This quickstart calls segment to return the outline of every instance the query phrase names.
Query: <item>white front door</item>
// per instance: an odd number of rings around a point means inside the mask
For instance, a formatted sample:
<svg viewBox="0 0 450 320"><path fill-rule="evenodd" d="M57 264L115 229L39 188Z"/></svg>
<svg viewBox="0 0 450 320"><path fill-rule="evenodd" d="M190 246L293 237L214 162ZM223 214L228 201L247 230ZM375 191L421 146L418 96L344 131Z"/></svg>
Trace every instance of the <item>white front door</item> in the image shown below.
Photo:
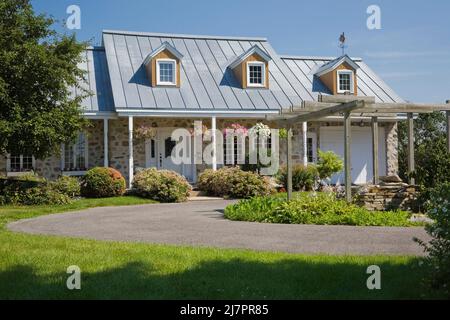
<svg viewBox="0 0 450 320"><path fill-rule="evenodd" d="M159 169L169 170L174 171L185 177L188 181L193 182L195 181L195 165L187 164L177 165L172 160L172 152L175 148L176 142L171 139L171 135L175 128L158 128L155 140L146 141L146 163L147 167L155 167Z"/></svg>

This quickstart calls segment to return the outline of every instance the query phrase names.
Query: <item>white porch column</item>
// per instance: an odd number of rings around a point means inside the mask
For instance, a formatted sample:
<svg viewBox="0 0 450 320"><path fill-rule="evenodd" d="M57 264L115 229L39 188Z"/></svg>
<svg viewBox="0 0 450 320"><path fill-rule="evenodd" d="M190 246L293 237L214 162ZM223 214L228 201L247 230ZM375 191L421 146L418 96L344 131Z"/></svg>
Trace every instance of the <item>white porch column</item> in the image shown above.
<svg viewBox="0 0 450 320"><path fill-rule="evenodd" d="M108 147L109 149L108 134L109 129L108 124L109 126L108 120L106 117L104 120L104 167L109 167L109 158Z"/></svg>
<svg viewBox="0 0 450 320"><path fill-rule="evenodd" d="M212 168L215 172L217 169L217 154L216 135L216 118L214 115L211 119L212 140L213 155L212 156Z"/></svg>
<svg viewBox="0 0 450 320"><path fill-rule="evenodd" d="M303 122L302 124L302 128L303 146L303 151L304 149L303 158L303 165L306 167L308 164L308 153L307 134L307 122Z"/></svg>
<svg viewBox="0 0 450 320"><path fill-rule="evenodd" d="M131 188L134 174L134 168L133 149L133 117L129 115L128 119L129 139L129 165L129 188Z"/></svg>

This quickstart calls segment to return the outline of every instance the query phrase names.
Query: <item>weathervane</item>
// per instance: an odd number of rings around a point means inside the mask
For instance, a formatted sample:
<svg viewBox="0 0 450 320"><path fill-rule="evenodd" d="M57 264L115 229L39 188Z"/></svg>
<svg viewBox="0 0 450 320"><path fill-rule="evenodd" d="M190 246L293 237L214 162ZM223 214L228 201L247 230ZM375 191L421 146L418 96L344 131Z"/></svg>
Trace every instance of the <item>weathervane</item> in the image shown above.
<svg viewBox="0 0 450 320"><path fill-rule="evenodd" d="M346 38L344 32L340 35L339 40L339 46L342 50L342 55L346 54L345 53L345 48L347 48L347 45L345 44Z"/></svg>

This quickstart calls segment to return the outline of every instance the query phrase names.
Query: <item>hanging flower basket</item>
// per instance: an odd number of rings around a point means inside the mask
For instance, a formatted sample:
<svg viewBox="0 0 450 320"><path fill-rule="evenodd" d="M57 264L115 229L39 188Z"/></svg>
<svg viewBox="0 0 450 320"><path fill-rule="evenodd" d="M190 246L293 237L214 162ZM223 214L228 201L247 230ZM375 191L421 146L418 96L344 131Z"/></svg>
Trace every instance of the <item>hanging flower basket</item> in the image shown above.
<svg viewBox="0 0 450 320"><path fill-rule="evenodd" d="M258 136L267 138L270 137L271 133L271 130L269 126L262 123L256 123L252 128L251 127L249 131L251 134L255 134Z"/></svg>
<svg viewBox="0 0 450 320"><path fill-rule="evenodd" d="M249 135L248 134L248 129L240 124L236 123L234 123L226 125L226 128L222 130L223 134L226 136L228 135L227 130L234 130L234 132L232 133L242 134L245 136Z"/></svg>
<svg viewBox="0 0 450 320"><path fill-rule="evenodd" d="M142 125L135 129L134 134L136 139L139 140L147 140L154 139L156 136L156 128Z"/></svg>

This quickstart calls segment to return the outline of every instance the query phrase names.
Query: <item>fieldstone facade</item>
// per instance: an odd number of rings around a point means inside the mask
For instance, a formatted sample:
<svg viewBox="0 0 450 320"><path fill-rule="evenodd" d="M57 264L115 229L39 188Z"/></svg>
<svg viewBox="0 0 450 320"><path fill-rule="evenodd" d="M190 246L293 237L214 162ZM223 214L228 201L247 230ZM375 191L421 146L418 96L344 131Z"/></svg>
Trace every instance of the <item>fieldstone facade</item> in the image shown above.
<svg viewBox="0 0 450 320"><path fill-rule="evenodd" d="M128 118L122 117L108 120L109 126L108 136L109 140L108 152L109 158L109 166L119 170L128 181L129 170L128 165L128 154L129 150L128 139ZM103 120L91 120L91 126L87 129L88 145L88 167L104 166ZM379 123L385 127L386 141L386 151L387 175L396 174L398 170L397 123ZM158 118L134 117L134 129L143 126L161 128L193 128L194 119L178 118ZM44 160L37 160L35 169L37 173L49 179L55 179L62 174L61 163L61 155L59 154ZM293 163L303 163L303 148L302 125L300 122L293 127ZM146 167L145 150L145 141L135 139L133 143L134 147L134 165L136 169ZM228 127L232 124L237 123L247 128L251 127L262 120L252 119L217 119L217 128L221 130ZM320 127L327 126L342 126L341 122L309 122L308 127L308 133L314 132L316 136L316 149L320 147ZM284 165L286 161L286 139L280 139L280 165ZM0 173L6 173L6 157L0 157ZM206 165L196 165L197 175L209 166ZM211 128L211 119L202 119L203 124ZM370 123L355 123L354 126L370 126ZM276 123L264 122L272 128L276 128Z"/></svg>

